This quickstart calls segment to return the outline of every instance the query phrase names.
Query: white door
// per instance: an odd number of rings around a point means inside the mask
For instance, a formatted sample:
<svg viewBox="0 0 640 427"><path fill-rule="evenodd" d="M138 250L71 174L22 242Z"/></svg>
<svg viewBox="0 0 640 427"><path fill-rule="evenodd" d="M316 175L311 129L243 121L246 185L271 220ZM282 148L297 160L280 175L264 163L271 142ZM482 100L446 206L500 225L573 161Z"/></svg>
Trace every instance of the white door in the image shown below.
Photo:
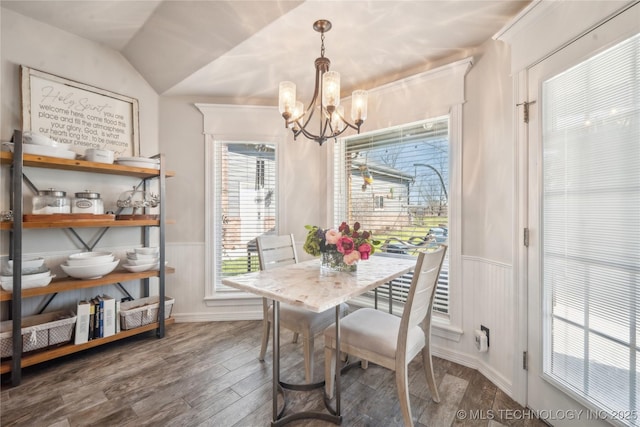
<svg viewBox="0 0 640 427"><path fill-rule="evenodd" d="M626 74L607 70L626 67L636 81L640 80L640 48L636 47L636 59L624 64L623 53L610 54L604 63L592 65L625 40L638 36L640 25L640 3L585 35L528 70L528 99L536 103L530 104L529 133L528 213L530 236L528 252L528 357L527 404L546 421L555 426L640 425L640 361L638 355L640 318L640 180L640 90L604 93L592 98L576 96L576 103L568 102L579 90L574 83L590 73L598 74L597 66L607 68L602 84L585 85L595 91L600 87L611 88L615 86L613 79ZM620 292L602 291L599 285L617 275ZM627 106L635 104L635 110L627 114L610 107L618 102ZM638 137L633 143L621 143L621 127L624 135ZM580 99L595 99L602 105L582 105ZM619 118L618 122L606 120L605 113ZM620 316L610 310L620 310Z"/></svg>

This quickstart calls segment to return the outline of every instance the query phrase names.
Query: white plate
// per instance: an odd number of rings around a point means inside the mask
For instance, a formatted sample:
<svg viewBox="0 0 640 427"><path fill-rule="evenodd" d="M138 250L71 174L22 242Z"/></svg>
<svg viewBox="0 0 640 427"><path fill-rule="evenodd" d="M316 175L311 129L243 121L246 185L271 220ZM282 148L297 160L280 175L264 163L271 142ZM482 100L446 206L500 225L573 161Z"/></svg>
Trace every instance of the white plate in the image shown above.
<svg viewBox="0 0 640 427"><path fill-rule="evenodd" d="M23 144L23 153L28 154L39 155L51 157L61 158L73 160L76 158L76 153L72 151L68 150L63 147L52 147L44 145L28 144ZM14 143L3 143L9 146L11 152L15 151L14 150Z"/></svg>
<svg viewBox="0 0 640 427"><path fill-rule="evenodd" d="M126 157L122 156L117 159L119 161L128 161L141 162L146 163L159 164L160 160L155 158L137 157Z"/></svg>
<svg viewBox="0 0 640 427"><path fill-rule="evenodd" d="M117 159L115 163L126 166L143 168L152 169L159 169L159 164L155 164L146 162L136 161L130 161Z"/></svg>
<svg viewBox="0 0 640 427"><path fill-rule="evenodd" d="M140 272L150 270L154 268L157 268L158 264L159 263L154 263L150 264L136 265L124 264L122 265L125 269L131 272Z"/></svg>

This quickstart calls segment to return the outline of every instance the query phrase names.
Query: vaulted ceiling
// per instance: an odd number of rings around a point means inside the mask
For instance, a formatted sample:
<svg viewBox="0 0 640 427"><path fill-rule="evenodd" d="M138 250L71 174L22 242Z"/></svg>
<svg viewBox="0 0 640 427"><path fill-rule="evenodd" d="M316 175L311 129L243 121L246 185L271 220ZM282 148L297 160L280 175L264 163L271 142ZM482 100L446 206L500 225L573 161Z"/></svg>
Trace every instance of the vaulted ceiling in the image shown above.
<svg viewBox="0 0 640 427"><path fill-rule="evenodd" d="M334 26L325 35L326 56L331 60L331 69L341 72L343 95L347 95L355 88L368 88L420 71L451 57L460 56L489 39L531 2L512 0L395 0L314 0L300 1L278 0L198 0L141 0L66 1L62 0L0 0L3 7L120 51L159 94L209 96L229 100L276 99L278 83L284 79L298 83L298 98L311 98L314 73L314 61L320 54L320 35L311 28L317 19L329 19Z"/></svg>

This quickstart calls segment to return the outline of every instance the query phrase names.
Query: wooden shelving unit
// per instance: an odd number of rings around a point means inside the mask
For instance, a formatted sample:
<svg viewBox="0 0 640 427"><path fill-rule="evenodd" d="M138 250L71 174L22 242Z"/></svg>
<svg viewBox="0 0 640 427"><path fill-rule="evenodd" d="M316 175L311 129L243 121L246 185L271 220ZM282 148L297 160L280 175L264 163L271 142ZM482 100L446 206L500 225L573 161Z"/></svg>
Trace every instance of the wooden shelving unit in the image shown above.
<svg viewBox="0 0 640 427"><path fill-rule="evenodd" d="M152 270L135 273L117 270L109 274L97 279L84 280L71 278L68 277L59 279L54 279L48 286L31 288L22 290L22 298L27 298L31 297L75 290L89 288L116 283L149 278L158 276L158 270ZM11 301L14 293L0 289L0 301ZM175 272L175 268L165 267L165 273L170 274Z"/></svg>
<svg viewBox="0 0 640 427"><path fill-rule="evenodd" d="M125 338L140 334L157 329L160 324L156 322L133 329L122 331L114 335L104 338L100 338L94 339L85 343L76 345L72 344L63 345L49 349L35 352L23 355L21 359L21 368L30 366L95 347L119 340ZM10 360L0 362L0 374L10 373L12 368ZM165 325L174 324L175 318L169 318L164 321Z"/></svg>
<svg viewBox="0 0 640 427"><path fill-rule="evenodd" d="M150 228L158 228L160 252L159 265L165 266L164 227L167 222L165 216L165 178L175 176L174 172L165 170L163 155L158 155L160 162L160 169L152 169L91 162L83 160L70 160L22 153L22 134L18 130L14 134L14 152L0 152L0 164L11 165L11 198L15 207L13 221L0 222L0 231L11 233L11 255L14 260L20 259L24 251L22 247L23 229L54 229L97 228L108 229L112 227L138 227L143 229L143 244L148 245ZM142 180L141 184L153 179L159 180L160 201L159 214L152 219L116 219L107 215L101 217L88 219L78 216L53 216L49 218L36 218L24 216L22 210L24 169L29 167L66 171L125 176ZM67 292L117 283L124 290L121 283L142 280L148 286L148 278L159 277L159 301L165 301L165 276L176 271L170 267L164 267L160 269L134 273L119 269L98 279L81 280L67 277L55 279L47 286L34 288L22 289L20 274L15 275L13 292L0 289L0 302L11 303L13 357L0 362L0 373L10 373L13 385L20 384L22 368L146 332L154 330L159 338L164 337L165 325L175 322L173 318L165 319L165 304L160 303L158 309L158 322L133 329L122 331L106 338L99 338L77 345L70 343L55 347L22 354L21 324L22 320L22 299L48 295L52 298L58 293Z"/></svg>
<svg viewBox="0 0 640 427"><path fill-rule="evenodd" d="M136 177L142 179L154 177L159 175L160 170L119 165L85 161L86 160L73 160L44 156L29 154L23 154L23 166L28 167L38 167L52 169L75 171L97 173ZM0 151L0 163L5 164L11 164L13 161L13 153L10 152ZM175 172L171 171L165 171L164 176L171 177L175 176Z"/></svg>

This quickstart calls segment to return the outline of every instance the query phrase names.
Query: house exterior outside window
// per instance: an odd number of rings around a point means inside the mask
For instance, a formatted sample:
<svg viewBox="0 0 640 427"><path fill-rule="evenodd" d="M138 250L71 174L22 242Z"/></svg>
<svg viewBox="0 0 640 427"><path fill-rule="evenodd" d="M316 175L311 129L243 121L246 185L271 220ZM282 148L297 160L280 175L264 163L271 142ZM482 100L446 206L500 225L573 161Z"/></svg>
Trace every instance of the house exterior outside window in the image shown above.
<svg viewBox="0 0 640 427"><path fill-rule="evenodd" d="M448 244L449 144L449 116L444 116L373 133L346 138L337 151L334 166L335 188L334 213L337 224L342 220L352 224L358 220L364 229L372 231L375 239L381 242L379 252L398 255L417 256L418 250L432 250L440 244ZM391 310L400 311L406 299L411 279L410 274L393 282L390 290L388 285L381 286L376 293L372 291L359 301L366 305L384 304ZM434 312L445 317L449 316L449 280L447 259L444 265L436 293Z"/></svg>

